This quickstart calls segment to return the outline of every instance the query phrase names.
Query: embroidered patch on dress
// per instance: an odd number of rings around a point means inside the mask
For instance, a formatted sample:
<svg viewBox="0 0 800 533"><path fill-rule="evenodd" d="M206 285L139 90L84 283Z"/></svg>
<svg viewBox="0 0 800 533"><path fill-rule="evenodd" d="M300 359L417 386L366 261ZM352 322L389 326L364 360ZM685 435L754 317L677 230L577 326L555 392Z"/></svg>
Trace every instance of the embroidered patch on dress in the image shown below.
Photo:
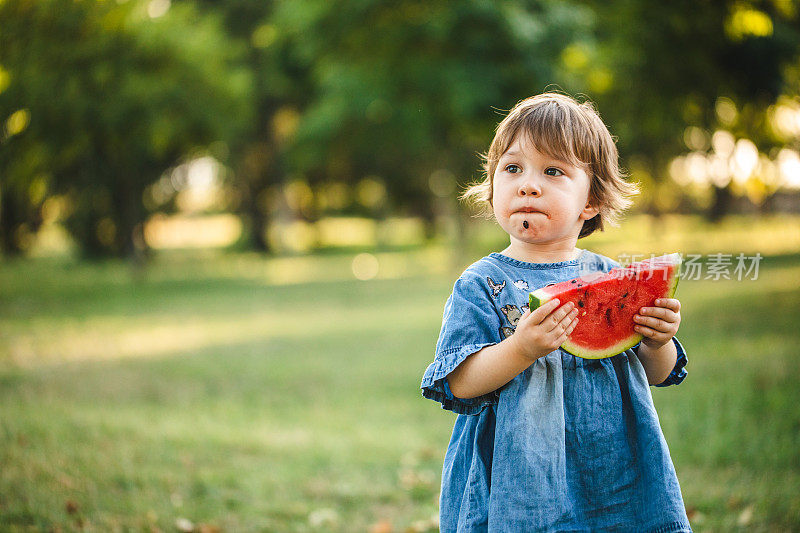
<svg viewBox="0 0 800 533"><path fill-rule="evenodd" d="M514 285L519 289L524 291L528 291L529 290L529 286L525 280L519 280L514 282Z"/></svg>
<svg viewBox="0 0 800 533"><path fill-rule="evenodd" d="M501 310L510 324L513 326L517 325L523 313L516 305L509 304L502 307Z"/></svg>
<svg viewBox="0 0 800 533"><path fill-rule="evenodd" d="M487 275L487 281L492 291L493 298L497 298L505 286L505 281L499 284L495 282L489 277Z"/></svg>

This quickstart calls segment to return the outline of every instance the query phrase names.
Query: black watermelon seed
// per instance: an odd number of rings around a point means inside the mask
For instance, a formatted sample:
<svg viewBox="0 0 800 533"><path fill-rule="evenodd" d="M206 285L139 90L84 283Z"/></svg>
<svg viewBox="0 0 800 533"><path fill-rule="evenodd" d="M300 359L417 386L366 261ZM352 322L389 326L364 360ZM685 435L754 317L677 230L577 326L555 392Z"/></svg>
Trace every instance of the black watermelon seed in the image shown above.
<svg viewBox="0 0 800 533"><path fill-rule="evenodd" d="M573 279L571 282L571 283L575 284L573 283L577 283L577 281Z"/></svg>
<svg viewBox="0 0 800 533"><path fill-rule="evenodd" d="M611 316L611 309L609 308L607 308L605 312L605 316L609 326L612 326Z"/></svg>
<svg viewBox="0 0 800 533"><path fill-rule="evenodd" d="M625 304L620 303L619 305L620 309L624 309L625 305Z"/></svg>
<svg viewBox="0 0 800 533"><path fill-rule="evenodd" d="M628 292L627 291L623 294L622 298L623 296L623 298L628 296Z"/></svg>
<svg viewBox="0 0 800 533"><path fill-rule="evenodd" d="M584 302L581 300L578 301L578 306L582 308L583 306L584 308Z"/></svg>

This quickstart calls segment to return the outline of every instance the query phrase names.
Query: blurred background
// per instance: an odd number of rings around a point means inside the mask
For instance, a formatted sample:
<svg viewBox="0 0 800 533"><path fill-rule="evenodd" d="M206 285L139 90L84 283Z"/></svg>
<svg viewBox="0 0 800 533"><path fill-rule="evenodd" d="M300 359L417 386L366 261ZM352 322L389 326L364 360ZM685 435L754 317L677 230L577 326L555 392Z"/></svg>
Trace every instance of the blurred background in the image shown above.
<svg viewBox="0 0 800 533"><path fill-rule="evenodd" d="M617 140L623 167L643 189L622 225L579 241L579 245L617 258L675 252L699 256L701 275L682 281L678 295L684 307L680 338L689 351L689 377L681 386L652 390L695 530L800 531L800 354L800 2L793 0L693 2L510 0L416 1L340 0L1 0L0 5L0 420L0 529L15 531L436 531L441 464L455 417L419 395L419 380L432 357L444 303L457 276L472 260L505 247L507 237L493 222L479 218L456 199L467 184L481 178L479 153L487 151L495 126L518 100L552 88L592 100Z"/></svg>

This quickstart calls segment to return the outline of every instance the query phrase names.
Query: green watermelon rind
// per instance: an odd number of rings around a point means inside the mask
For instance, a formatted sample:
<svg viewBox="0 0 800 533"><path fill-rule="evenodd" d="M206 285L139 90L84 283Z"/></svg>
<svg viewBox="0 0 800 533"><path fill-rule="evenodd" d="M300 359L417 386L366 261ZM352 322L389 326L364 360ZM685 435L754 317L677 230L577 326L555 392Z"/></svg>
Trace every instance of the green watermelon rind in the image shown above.
<svg viewBox="0 0 800 533"><path fill-rule="evenodd" d="M601 350L592 350L576 345L568 340L560 346L562 349L571 354L586 359L602 359L612 357L637 345L643 338L642 334L634 333L623 339L615 345ZM672 298L676 293L681 274L682 260L681 255L677 253L673 253L658 259L667 261L671 260L676 267L675 271L670 281L670 287L667 297ZM547 294L544 288L529 293L529 307L531 312L555 297Z"/></svg>

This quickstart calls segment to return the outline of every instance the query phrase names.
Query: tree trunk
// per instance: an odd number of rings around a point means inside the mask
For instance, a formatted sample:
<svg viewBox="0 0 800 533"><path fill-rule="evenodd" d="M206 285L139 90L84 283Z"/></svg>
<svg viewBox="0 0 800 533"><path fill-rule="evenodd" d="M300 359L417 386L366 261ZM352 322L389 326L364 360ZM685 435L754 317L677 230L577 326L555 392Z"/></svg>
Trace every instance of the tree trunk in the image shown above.
<svg viewBox="0 0 800 533"><path fill-rule="evenodd" d="M263 211L256 208L250 212L251 221L252 241L251 240L253 249L261 253L268 254L272 252L271 246L267 237L267 233L269 226L269 217Z"/></svg>
<svg viewBox="0 0 800 533"><path fill-rule="evenodd" d="M96 260L105 258L110 255L108 248L101 242L97 235L97 228L101 217L98 213L91 211L87 211L79 216L65 222L66 227L79 246L81 258L88 260Z"/></svg>
<svg viewBox="0 0 800 533"><path fill-rule="evenodd" d="M126 259L135 267L143 265L149 256L143 230L144 222L141 201L144 189L131 183L132 177L129 182L123 177L123 182L118 184L113 194L114 211L111 215L116 226L116 232L113 245L109 251L115 256Z"/></svg>
<svg viewBox="0 0 800 533"><path fill-rule="evenodd" d="M733 198L730 188L730 184L724 187L714 187L714 198L707 215L708 220L712 222L717 222L730 212Z"/></svg>
<svg viewBox="0 0 800 533"><path fill-rule="evenodd" d="M248 187L244 201L244 213L248 220L250 233L249 238L250 248L257 252L269 255L272 251L270 244L267 238L267 231L269 227L269 216L265 210L260 208L258 198L262 191L256 190L251 182Z"/></svg>
<svg viewBox="0 0 800 533"><path fill-rule="evenodd" d="M11 191L5 190L0 193L0 249L4 256L19 256L23 252L19 242L17 241L15 233L21 221L20 210Z"/></svg>

